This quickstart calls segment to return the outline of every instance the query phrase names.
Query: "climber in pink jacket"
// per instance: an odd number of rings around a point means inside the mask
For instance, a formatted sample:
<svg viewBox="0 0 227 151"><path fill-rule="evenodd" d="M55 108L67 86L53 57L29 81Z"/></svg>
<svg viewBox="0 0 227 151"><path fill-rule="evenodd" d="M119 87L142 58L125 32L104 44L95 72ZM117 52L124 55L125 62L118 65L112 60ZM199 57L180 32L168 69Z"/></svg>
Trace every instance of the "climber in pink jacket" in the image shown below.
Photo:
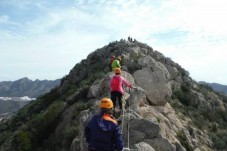
<svg viewBox="0 0 227 151"><path fill-rule="evenodd" d="M123 84L127 85L126 86L131 88L133 86L121 76L121 69L119 68L117 68L114 70L115 74L111 79L110 84L111 98L112 102L113 100L114 108L116 107L116 102L118 98L118 101L120 109L122 109L122 97L124 93L124 91L122 87Z"/></svg>

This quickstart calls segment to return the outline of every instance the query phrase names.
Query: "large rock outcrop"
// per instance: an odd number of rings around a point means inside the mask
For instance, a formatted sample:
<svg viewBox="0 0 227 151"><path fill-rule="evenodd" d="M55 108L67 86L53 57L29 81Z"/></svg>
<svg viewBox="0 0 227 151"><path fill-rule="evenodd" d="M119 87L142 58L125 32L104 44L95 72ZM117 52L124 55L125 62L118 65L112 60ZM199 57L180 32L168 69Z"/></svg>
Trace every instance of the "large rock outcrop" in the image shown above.
<svg viewBox="0 0 227 151"><path fill-rule="evenodd" d="M198 147L198 142L197 135L195 132L192 137L187 128L187 124L188 120L179 120L179 118L169 103L167 103L167 100L163 101L166 95L171 96L171 90L166 86L167 80L168 71L162 66L159 70L160 75L149 74L145 74L143 71L147 72L148 68L142 69L142 74L139 76L136 75L138 71L135 72L134 77L138 77L139 80L134 80L133 76L129 73L123 71L123 76L128 80L135 85L139 85L143 87L143 88L137 86L137 87L132 90L126 92L129 96L126 100L127 104L125 113L118 118L123 121L121 126L122 130L123 138L126 146L136 149L149 148L153 148L150 150L165 151L187 151L181 144L177 137L178 133L182 132L187 139L186 140L192 149ZM99 83L95 82L90 88L88 94L92 91L98 90L99 92L93 94L99 94L92 97L96 97L97 102L104 96L100 94L106 94L107 94L109 87L109 81L113 73L111 72L106 75L104 79L100 80ZM83 115L81 115L81 127L83 127L93 112L94 114L98 112L98 106L96 106L96 109L91 109L90 112L83 112ZM147 91L155 89L160 90L152 94L156 95L157 92L161 97L156 97L156 102L165 102L163 103L155 104L150 101L150 99L155 97ZM86 143L84 142L83 133L81 133L80 142L83 142L80 149L84 150L86 147ZM157 82L153 80L153 75L163 79ZM154 86L148 87L149 83L155 85L160 88L155 88ZM142 77L146 77L147 82L143 82ZM166 91L170 92L165 94ZM162 68L165 71L161 71ZM141 80L141 83L137 82ZM92 95L88 95L89 98ZM164 92L163 89L166 89ZM130 141L127 139L130 138ZM130 142L130 144L126 143Z"/></svg>

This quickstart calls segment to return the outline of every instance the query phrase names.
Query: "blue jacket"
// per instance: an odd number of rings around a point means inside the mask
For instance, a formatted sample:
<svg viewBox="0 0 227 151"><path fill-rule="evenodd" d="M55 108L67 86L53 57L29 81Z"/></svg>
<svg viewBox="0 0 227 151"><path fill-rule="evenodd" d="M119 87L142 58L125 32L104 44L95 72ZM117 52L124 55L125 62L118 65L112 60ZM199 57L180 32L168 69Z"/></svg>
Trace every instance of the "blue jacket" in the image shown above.
<svg viewBox="0 0 227 151"><path fill-rule="evenodd" d="M100 113L101 114L93 116L91 120L88 123L85 129L85 134L86 140L89 144L89 146L87 146L91 149L102 150L108 151L121 150L123 149L123 141L119 126L116 121L117 120L112 119L109 115Z"/></svg>

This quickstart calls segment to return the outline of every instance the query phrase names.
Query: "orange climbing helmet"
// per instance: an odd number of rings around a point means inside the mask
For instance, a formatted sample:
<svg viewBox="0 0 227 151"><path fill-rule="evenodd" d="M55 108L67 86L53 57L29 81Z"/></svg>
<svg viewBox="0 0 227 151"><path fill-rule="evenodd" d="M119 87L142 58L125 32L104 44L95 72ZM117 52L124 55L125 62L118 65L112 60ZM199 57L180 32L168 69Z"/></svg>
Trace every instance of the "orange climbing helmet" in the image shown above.
<svg viewBox="0 0 227 151"><path fill-rule="evenodd" d="M121 74L121 69L119 68L115 68L114 70L115 74Z"/></svg>
<svg viewBox="0 0 227 151"><path fill-rule="evenodd" d="M112 103L111 99L107 98L103 98L100 103L99 106L101 108L103 108L108 109L113 108L113 101Z"/></svg>
<svg viewBox="0 0 227 151"><path fill-rule="evenodd" d="M121 68L115 68L114 71L115 74L121 74Z"/></svg>

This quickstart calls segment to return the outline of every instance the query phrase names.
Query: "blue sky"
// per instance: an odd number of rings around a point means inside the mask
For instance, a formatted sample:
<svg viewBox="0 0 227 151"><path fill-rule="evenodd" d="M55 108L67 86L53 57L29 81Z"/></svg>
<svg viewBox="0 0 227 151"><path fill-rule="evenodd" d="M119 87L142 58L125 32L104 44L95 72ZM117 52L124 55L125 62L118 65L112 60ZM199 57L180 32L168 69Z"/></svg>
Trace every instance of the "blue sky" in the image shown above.
<svg viewBox="0 0 227 151"><path fill-rule="evenodd" d="M227 28L226 18L227 14L227 0L221 0L162 0L96 0L19 0L0 0L0 81L11 81L26 77L33 79L46 79L51 80L61 78L69 73L75 64L86 58L88 54L97 49L102 47L110 42L131 36L139 41L147 44L179 64L188 71L194 80L199 81L215 82L227 85Z"/></svg>

